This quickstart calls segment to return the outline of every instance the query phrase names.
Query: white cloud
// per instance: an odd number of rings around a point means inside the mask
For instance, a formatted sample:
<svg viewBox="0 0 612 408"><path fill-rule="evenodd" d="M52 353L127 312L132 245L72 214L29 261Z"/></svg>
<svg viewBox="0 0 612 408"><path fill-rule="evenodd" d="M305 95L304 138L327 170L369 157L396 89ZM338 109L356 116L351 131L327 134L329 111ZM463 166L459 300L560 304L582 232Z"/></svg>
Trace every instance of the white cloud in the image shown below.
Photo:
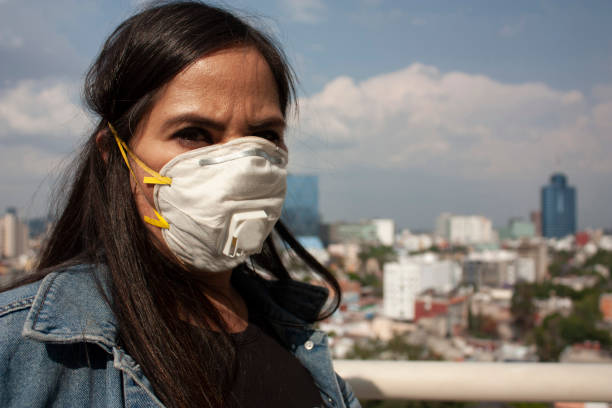
<svg viewBox="0 0 612 408"><path fill-rule="evenodd" d="M506 84L484 76L457 72L442 73L434 67L416 63L404 69L358 82L348 77L339 77L329 82L321 92L300 101L300 125L289 135L293 171L339 170L357 166L391 170L419 169L434 174L459 176L465 179L484 179L493 176L502 180L541 177L559 164L565 169L582 173L612 174L612 161L608 160L612 152L612 99L604 86L594 93L597 97L586 96L577 91L560 91L541 83Z"/></svg>
<svg viewBox="0 0 612 408"><path fill-rule="evenodd" d="M11 146L1 149L0 154L0 170L1 174L12 174L11 181L17 181L15 180L30 182L38 180L50 174L59 173L57 170L67 157L66 154L50 152L32 145L22 145L20 146Z"/></svg>
<svg viewBox="0 0 612 408"><path fill-rule="evenodd" d="M321 0L280 0L283 6L289 14L290 18L298 22L312 24L317 23L325 19L327 10L325 3Z"/></svg>
<svg viewBox="0 0 612 408"><path fill-rule="evenodd" d="M0 48L4 48L11 49L21 48L24 44L24 39L20 36L6 29L2 30L4 31L0 31Z"/></svg>
<svg viewBox="0 0 612 408"><path fill-rule="evenodd" d="M7 89L0 89L0 174L10 175L0 180L0 207L14 205L23 209L31 215L37 215L46 212L49 191L56 181L64 166L70 159L69 153L75 149L77 143L91 125L89 119L78 104L78 88L75 82L48 79L46 80L24 80Z"/></svg>
<svg viewBox="0 0 612 408"><path fill-rule="evenodd" d="M525 28L528 19L524 16L517 20L511 23L506 24L500 29L499 34L503 37L509 38L516 36L521 33L522 33Z"/></svg>
<svg viewBox="0 0 612 408"><path fill-rule="evenodd" d="M0 174L4 175L0 181L0 211L9 206L15 206L19 208L22 216L29 217L39 216L48 212L50 206L49 201L50 194L57 185L58 180L66 168L66 164L72 159L64 153L57 153L51 152L40 146L30 145L4 146L0 150Z"/></svg>
<svg viewBox="0 0 612 408"><path fill-rule="evenodd" d="M74 141L77 137L82 135L88 124L87 118L80 106L74 101L78 99L77 88L74 83L63 81L35 80L21 80L13 87L8 89L0 90L0 140L7 141L15 141L21 139L26 143L34 138L41 140L61 142Z"/></svg>

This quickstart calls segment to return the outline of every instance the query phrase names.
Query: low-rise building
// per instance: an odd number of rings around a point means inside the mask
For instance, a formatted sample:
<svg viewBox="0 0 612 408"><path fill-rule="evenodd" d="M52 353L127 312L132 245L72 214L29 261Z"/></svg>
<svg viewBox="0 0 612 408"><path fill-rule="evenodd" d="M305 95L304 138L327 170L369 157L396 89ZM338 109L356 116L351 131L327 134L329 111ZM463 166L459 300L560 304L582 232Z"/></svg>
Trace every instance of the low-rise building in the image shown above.
<svg viewBox="0 0 612 408"><path fill-rule="evenodd" d="M572 302L571 298L563 297L552 296L546 299L534 299L534 305L536 309L537 323L540 323L547 316L556 313L558 313L566 317L571 313L572 309Z"/></svg>
<svg viewBox="0 0 612 408"><path fill-rule="evenodd" d="M535 226L532 222L528 221L518 218L513 218L509 220L509 221L507 226L499 229L499 240L515 240L523 238L533 238L536 234L536 230Z"/></svg>
<svg viewBox="0 0 612 408"><path fill-rule="evenodd" d="M355 223L338 222L328 225L328 235L330 244L345 243L352 243L376 245L379 242L377 226L372 223L367 221Z"/></svg>
<svg viewBox="0 0 612 408"><path fill-rule="evenodd" d="M576 291L581 291L587 288L594 287L597 283L598 277L594 275L582 275L578 276L577 275L573 275L569 276L556 277L551 280L554 284L566 286L571 288Z"/></svg>
<svg viewBox="0 0 612 408"><path fill-rule="evenodd" d="M342 301L340 307L340 311L357 312L360 310L361 284L358 282L345 279L338 280L342 293Z"/></svg>
<svg viewBox="0 0 612 408"><path fill-rule="evenodd" d="M517 262L518 256L516 252L504 250L486 250L488 251L474 252L470 253L464 261L463 282L478 287L488 287L499 288L513 286L517 280Z"/></svg>
<svg viewBox="0 0 612 408"><path fill-rule="evenodd" d="M331 257L335 257L340 259L342 263L342 266L346 272L351 272L353 273L358 271L360 267L361 263L359 256L361 250L361 246L356 243L338 243L336 244L330 244L327 248L328 253Z"/></svg>
<svg viewBox="0 0 612 408"><path fill-rule="evenodd" d="M607 351L602 349L598 342L590 342L588 341L583 343L567 346L559 356L559 363L601 363L608 364L612 363L612 355Z"/></svg>
<svg viewBox="0 0 612 408"><path fill-rule="evenodd" d="M425 234L412 234L409 230L405 229L399 235L396 241L397 245L409 253L414 252L426 251L432 247L434 243L434 240L431 235Z"/></svg>
<svg viewBox="0 0 612 408"><path fill-rule="evenodd" d="M429 295L421 295L416 299L415 306L415 314L414 321L418 322L422 319L436 318L441 317L444 321L444 335L458 336L467 328L468 322L468 296L450 296L446 297Z"/></svg>

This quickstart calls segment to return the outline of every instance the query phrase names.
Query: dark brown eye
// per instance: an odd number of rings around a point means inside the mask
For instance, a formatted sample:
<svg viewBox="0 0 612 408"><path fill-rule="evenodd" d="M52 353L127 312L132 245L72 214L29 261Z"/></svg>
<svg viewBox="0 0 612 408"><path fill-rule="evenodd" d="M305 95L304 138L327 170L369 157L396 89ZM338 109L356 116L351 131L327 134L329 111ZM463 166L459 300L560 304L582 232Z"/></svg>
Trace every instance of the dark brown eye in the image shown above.
<svg viewBox="0 0 612 408"><path fill-rule="evenodd" d="M213 140L209 132L204 129L196 127L187 127L189 128L184 128L178 131L173 134L173 138L177 138L184 143L189 144L196 144L194 143L203 144L201 143L209 144L213 144Z"/></svg>
<svg viewBox="0 0 612 408"><path fill-rule="evenodd" d="M274 143L278 143L282 140L280 134L275 131L271 130L267 130L265 131L261 131L254 133L254 136L261 137Z"/></svg>

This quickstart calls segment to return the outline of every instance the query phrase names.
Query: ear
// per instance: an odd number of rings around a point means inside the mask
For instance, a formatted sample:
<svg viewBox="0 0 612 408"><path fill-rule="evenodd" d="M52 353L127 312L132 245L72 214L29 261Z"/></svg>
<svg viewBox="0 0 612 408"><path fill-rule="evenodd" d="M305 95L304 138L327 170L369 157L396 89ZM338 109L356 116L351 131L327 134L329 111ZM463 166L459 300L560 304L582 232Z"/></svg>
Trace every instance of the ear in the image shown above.
<svg viewBox="0 0 612 408"><path fill-rule="evenodd" d="M109 148L109 133L107 129L103 129L98 131L95 137L95 142L99 152L101 156L106 164L108 160Z"/></svg>

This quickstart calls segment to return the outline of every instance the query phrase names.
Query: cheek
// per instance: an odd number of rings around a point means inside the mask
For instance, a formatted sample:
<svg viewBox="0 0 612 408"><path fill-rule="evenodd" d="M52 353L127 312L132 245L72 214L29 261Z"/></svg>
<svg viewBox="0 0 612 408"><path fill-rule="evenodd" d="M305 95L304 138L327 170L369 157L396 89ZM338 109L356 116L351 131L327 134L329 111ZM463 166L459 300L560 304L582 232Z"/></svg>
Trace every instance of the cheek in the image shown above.
<svg viewBox="0 0 612 408"><path fill-rule="evenodd" d="M144 144L144 140L134 146L132 150L141 161L155 171L159 172L164 165L174 157L185 150L175 139L168 140L152 140ZM139 166L135 166L141 170Z"/></svg>
<svg viewBox="0 0 612 408"><path fill-rule="evenodd" d="M133 146L132 150L137 157L147 166L154 171L159 172L167 162L182 151L177 151L176 143L172 140L168 141L159 141L153 140L148 143L138 143ZM155 186L152 184L144 184L144 178L152 176L132 159L131 165L137 181L132 177L132 191L137 199L145 199L144 204L148 204L148 207L154 207L153 196ZM148 212L143 215L150 216Z"/></svg>
<svg viewBox="0 0 612 408"><path fill-rule="evenodd" d="M145 165L158 173L163 167L169 161L184 150L178 144L175 139L163 139L154 137L159 133L155 130L144 131L133 138L130 148L136 157ZM155 185L151 184L144 184L143 178L152 176L147 171L137 164L135 160L129 160L137 180L132 179L132 190L141 215L156 219L154 202L153 198Z"/></svg>
<svg viewBox="0 0 612 408"><path fill-rule="evenodd" d="M135 176L138 181L135 180L134 177L131 177L131 185L133 193L136 198L141 196L147 199L147 201L153 206L153 199L154 185L150 184L145 184L143 181L145 176L146 177L150 175L138 166L134 164L133 169Z"/></svg>
<svg viewBox="0 0 612 408"><path fill-rule="evenodd" d="M155 219L157 218L154 211L154 203L153 199L154 185L147 185L141 182L143 177L147 175L147 174L139 168L134 170L135 174L139 181L137 184L133 177L131 177L131 185L134 198L139 214L141 220L150 232L157 240L161 245L161 251L169 251L165 244L162 234L161 229L143 221L145 216Z"/></svg>
<svg viewBox="0 0 612 408"><path fill-rule="evenodd" d="M133 170L136 177L137 181L132 177L130 177L131 183L131 188L141 219L145 216L155 218L153 209L154 207L153 194L154 190L154 186L145 184L142 181L144 177L149 175L137 166Z"/></svg>

